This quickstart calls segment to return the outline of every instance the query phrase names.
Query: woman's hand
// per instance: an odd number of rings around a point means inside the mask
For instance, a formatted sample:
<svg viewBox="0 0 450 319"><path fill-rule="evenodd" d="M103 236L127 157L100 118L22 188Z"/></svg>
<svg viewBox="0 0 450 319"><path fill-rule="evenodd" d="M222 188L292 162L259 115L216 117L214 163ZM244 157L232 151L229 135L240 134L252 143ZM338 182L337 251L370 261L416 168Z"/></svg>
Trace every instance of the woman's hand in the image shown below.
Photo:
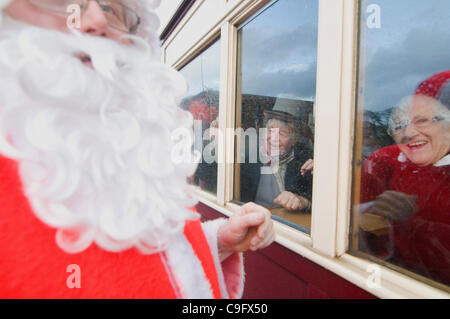
<svg viewBox="0 0 450 319"><path fill-rule="evenodd" d="M270 211L263 207L254 203L247 203L241 207L240 211L234 214L228 219L227 223L220 227L218 233L218 241L219 257L221 261L225 260L227 257L236 252L243 252L249 250L255 250L264 248L271 244L275 238L275 233Z"/></svg>
<svg viewBox="0 0 450 319"><path fill-rule="evenodd" d="M406 220L416 211L415 204L416 196L410 195L400 192L389 190L379 195L376 199L372 208L373 210L394 221L402 221Z"/></svg>

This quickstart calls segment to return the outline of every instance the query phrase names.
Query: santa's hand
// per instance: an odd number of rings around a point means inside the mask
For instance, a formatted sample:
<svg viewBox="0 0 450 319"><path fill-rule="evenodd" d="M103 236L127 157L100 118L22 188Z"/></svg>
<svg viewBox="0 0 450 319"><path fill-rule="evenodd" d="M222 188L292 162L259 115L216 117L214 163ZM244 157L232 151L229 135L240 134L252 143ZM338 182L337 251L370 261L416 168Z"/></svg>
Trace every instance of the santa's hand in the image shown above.
<svg viewBox="0 0 450 319"><path fill-rule="evenodd" d="M393 191L389 190L384 192L376 198L372 209L377 212L390 219L394 221L403 221L408 219L416 210L414 205L416 198L415 196L402 193L402 192Z"/></svg>
<svg viewBox="0 0 450 319"><path fill-rule="evenodd" d="M259 205L252 203L247 203L241 207L240 211L234 214L228 219L227 223L220 227L218 231L218 244L220 261L222 261L235 252L243 252L249 249L253 251L259 249L265 248L272 243L275 237L275 233L270 211Z"/></svg>
<svg viewBox="0 0 450 319"><path fill-rule="evenodd" d="M303 175L308 171L312 171L311 172L312 175L313 173L314 164L313 159L309 159L303 164L300 170L302 176Z"/></svg>
<svg viewBox="0 0 450 319"><path fill-rule="evenodd" d="M310 204L309 200L301 196L288 191L284 191L274 199L274 203L278 204L287 209L292 210L302 210L308 208Z"/></svg>

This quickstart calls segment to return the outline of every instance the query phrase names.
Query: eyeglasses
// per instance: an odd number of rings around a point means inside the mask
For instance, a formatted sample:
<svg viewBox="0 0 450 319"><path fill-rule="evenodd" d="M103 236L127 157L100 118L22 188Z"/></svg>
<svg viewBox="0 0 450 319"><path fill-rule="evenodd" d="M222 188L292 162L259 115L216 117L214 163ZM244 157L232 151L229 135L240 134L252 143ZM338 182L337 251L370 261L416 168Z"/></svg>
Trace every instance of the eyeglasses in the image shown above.
<svg viewBox="0 0 450 319"><path fill-rule="evenodd" d="M28 0L32 5L44 10L66 15L67 15L67 8L71 5L79 5L81 12L85 11L88 5L89 1L94 1L98 3L103 12L110 27L125 32L133 34L136 32L140 23L140 18L135 11L123 4L121 0L48 0Z"/></svg>
<svg viewBox="0 0 450 319"><path fill-rule="evenodd" d="M422 117L416 118L412 120L401 121L395 122L393 127L389 130L389 134L392 136L397 136L403 134L408 126L411 125L415 128L420 130L428 128L431 125L436 122L442 121L443 119L442 117L436 116L435 117L429 118L424 118Z"/></svg>

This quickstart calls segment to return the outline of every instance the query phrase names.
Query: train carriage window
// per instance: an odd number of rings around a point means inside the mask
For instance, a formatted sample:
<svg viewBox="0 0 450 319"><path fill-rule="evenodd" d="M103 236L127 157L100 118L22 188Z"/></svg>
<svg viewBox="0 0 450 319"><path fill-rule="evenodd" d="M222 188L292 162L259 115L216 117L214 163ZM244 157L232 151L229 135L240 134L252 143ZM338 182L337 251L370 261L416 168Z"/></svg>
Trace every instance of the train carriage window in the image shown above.
<svg viewBox="0 0 450 319"><path fill-rule="evenodd" d="M350 245L351 252L387 266L415 278L448 290L450 283L450 58L450 21L448 17L450 2L446 0L424 1L396 0L361 0L360 5L359 51L356 135L354 154L353 191L353 206Z"/></svg>
<svg viewBox="0 0 450 319"><path fill-rule="evenodd" d="M269 208L275 219L308 233L311 223L312 170L301 171L302 166L313 158L314 128L314 108L316 84L318 18L318 0L280 0L271 3L254 17L238 28L238 52L237 91L235 172L234 177L234 201L240 203L253 201Z"/></svg>
<svg viewBox="0 0 450 319"><path fill-rule="evenodd" d="M194 59L181 69L180 71L187 81L189 90L186 96L182 99L181 108L190 111L194 118L194 149L202 154L195 174L190 178L189 182L212 194L216 194L217 190L217 142L216 137L218 128L220 72L220 40L217 40Z"/></svg>

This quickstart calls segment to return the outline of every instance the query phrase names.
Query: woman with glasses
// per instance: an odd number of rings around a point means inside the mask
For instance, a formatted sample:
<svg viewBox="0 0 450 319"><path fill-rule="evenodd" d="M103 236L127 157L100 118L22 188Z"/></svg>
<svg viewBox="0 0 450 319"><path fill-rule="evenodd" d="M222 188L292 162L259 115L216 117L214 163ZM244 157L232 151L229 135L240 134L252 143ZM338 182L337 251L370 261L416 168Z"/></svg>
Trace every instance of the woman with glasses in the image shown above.
<svg viewBox="0 0 450 319"><path fill-rule="evenodd" d="M417 88L414 96L402 100L392 112L389 124L389 132L397 144L380 149L369 156L363 166L361 182L361 203L365 203L369 209L365 211L386 217L390 223L390 240L367 234L362 244L367 244L366 248L369 252L400 266L444 283L450 285L450 112L450 70L434 75L420 84Z"/></svg>

